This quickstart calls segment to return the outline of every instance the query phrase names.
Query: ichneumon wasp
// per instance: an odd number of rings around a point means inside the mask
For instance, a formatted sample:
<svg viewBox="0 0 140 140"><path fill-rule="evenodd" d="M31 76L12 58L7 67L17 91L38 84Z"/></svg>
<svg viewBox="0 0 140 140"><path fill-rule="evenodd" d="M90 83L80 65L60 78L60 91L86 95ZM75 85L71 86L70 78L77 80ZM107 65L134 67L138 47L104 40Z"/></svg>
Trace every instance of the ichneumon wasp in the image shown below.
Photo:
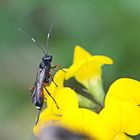
<svg viewBox="0 0 140 140"><path fill-rule="evenodd" d="M47 53L45 51L38 43L37 41L28 34L21 29L19 27L18 30L22 32L29 38L42 50L44 54L40 63L39 66L36 77L34 84L34 85L31 89L30 87L30 91L32 91L32 102L35 106L38 111L38 114L37 119L35 125L37 124L39 119L40 113L42 109L44 101L44 97L43 88L45 89L48 94L52 99L56 105L56 106L59 110L59 107L56 101L51 95L49 91L47 90L46 85L49 85L51 80L56 85L57 87L57 85L53 79L53 76L51 74L51 69L53 69L57 67L58 67L63 71L65 72L59 65L51 66L52 59L53 57ZM50 36L51 31L53 26L55 22L53 22L53 24L51 26L47 35L47 50L48 48L48 43Z"/></svg>

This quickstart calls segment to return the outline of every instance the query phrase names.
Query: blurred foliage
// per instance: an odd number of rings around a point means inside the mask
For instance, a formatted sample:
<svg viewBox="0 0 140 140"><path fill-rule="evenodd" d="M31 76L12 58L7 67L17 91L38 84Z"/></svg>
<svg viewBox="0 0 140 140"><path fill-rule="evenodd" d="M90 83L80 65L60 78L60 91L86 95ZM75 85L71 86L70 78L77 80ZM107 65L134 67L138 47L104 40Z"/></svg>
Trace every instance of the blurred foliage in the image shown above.
<svg viewBox="0 0 140 140"><path fill-rule="evenodd" d="M58 0L26 0L22 1L14 0L0 0L0 62L1 66L0 71L0 115L0 139L5 140L28 140L31 135L31 130L35 120L36 112L31 102L31 98L28 89L33 83L38 65L41 59L42 54L41 50L34 45L31 40L26 37L16 29L20 27L37 39L40 44L45 47L47 33L54 18L59 18L52 32L49 42L49 53L54 56L53 65L58 63L63 67L68 67L72 62L73 49L76 44L79 44L93 54L103 54L113 58L115 63L111 66L105 66L103 73L103 78L105 90L107 90L110 84L116 79L120 77L131 77L140 80L140 65L139 61L140 57L140 7L140 1L134 0L120 0L114 1L108 0L104 1L90 0Z"/></svg>

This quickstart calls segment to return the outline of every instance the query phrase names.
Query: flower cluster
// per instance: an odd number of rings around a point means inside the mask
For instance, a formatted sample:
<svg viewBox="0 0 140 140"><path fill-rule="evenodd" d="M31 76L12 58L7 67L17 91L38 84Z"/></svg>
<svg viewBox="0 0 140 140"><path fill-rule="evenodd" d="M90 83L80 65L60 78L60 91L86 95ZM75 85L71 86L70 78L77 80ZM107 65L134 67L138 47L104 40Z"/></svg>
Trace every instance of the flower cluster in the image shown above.
<svg viewBox="0 0 140 140"><path fill-rule="evenodd" d="M126 78L122 78L115 81L110 87L108 91L105 96L102 84L102 67L105 63L109 65L113 63L112 59L108 57L100 55L93 56L85 50L79 46L75 46L73 63L68 69L64 69L65 71L60 70L55 74L54 79L58 86L56 86L52 81L50 85L46 87L56 101L59 107L59 110L55 104L51 97L44 91L45 98L47 99L47 107L43 111L40 116L38 124L34 126L33 131L36 136L40 135L41 130L47 126L54 126L66 129L74 133L83 135L88 137L88 139L103 140L129 140L133 139L127 135L138 135L140 132L140 82L132 79ZM86 94L90 94L93 100L82 96L77 93L69 87L64 87L64 80L67 80L73 76L78 82L82 84L88 93Z"/></svg>

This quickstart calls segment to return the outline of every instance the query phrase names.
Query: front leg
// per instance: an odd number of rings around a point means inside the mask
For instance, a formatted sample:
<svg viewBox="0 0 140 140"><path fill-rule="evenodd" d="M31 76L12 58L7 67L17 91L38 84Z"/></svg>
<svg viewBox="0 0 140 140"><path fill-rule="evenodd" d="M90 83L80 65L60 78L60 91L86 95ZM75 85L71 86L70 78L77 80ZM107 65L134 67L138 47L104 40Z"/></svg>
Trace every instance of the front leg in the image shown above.
<svg viewBox="0 0 140 140"><path fill-rule="evenodd" d="M51 67L51 69L54 69L58 67L58 68L64 72L66 72L66 71L62 69L62 67L58 64L54 65L56 66Z"/></svg>

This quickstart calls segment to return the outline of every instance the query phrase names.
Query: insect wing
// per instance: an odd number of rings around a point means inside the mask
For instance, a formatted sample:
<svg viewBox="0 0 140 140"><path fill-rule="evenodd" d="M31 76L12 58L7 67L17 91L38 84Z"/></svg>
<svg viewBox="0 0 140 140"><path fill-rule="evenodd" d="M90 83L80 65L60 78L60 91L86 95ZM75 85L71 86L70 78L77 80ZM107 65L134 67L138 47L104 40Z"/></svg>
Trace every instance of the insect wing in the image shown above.
<svg viewBox="0 0 140 140"><path fill-rule="evenodd" d="M36 92L35 92L37 85L38 80L39 78L38 79L39 75L39 69L38 69L34 83L34 85L33 90L34 88L32 95L32 100L33 98L34 97Z"/></svg>
<svg viewBox="0 0 140 140"><path fill-rule="evenodd" d="M35 88L34 89L32 96L32 101L36 107L36 108L40 110L42 108L43 104L44 97L43 94L43 90L42 92L43 88L42 90L43 86L42 87L45 76L45 68L44 68L37 73L39 73L38 76Z"/></svg>

